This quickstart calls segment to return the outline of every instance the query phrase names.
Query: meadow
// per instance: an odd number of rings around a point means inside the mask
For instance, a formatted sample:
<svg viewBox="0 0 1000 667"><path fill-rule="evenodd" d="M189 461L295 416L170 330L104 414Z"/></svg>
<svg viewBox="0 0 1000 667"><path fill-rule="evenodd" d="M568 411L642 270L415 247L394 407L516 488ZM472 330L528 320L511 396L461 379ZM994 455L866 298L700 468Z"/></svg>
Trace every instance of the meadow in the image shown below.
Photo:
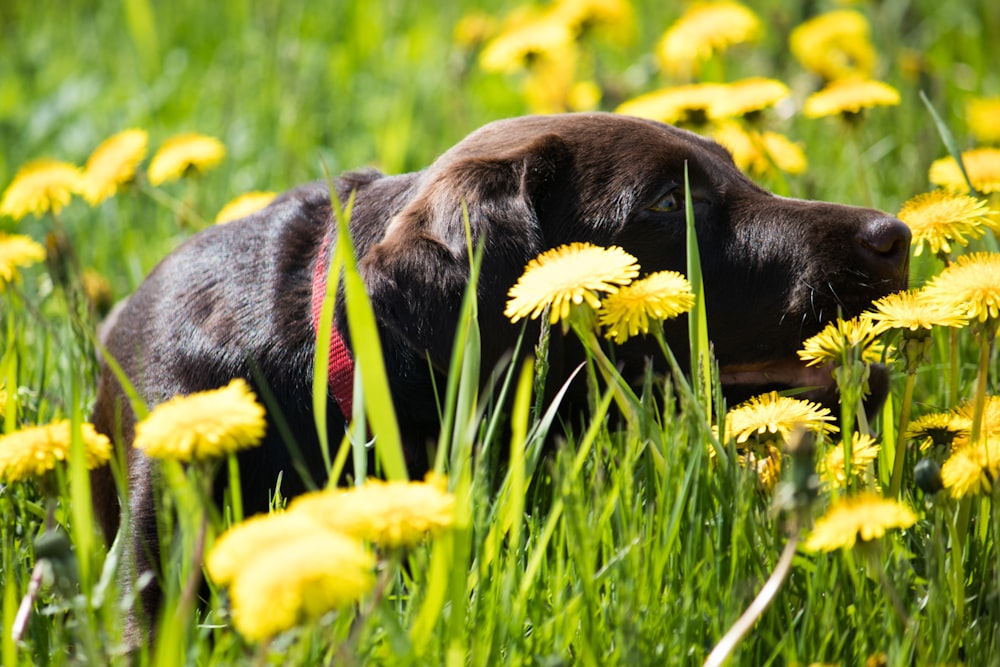
<svg viewBox="0 0 1000 667"><path fill-rule="evenodd" d="M619 0L418 3L389 0L362 2L35 2L7 0L0 7L0 413L0 578L2 589L1 665L623 664L860 665L1000 665L1000 369L995 342L1000 319L1000 9L993 0L748 1L699 25L691 4ZM306 519L275 498L275 537L225 553L223 535L241 520L238 497L219 509L203 499L204 480L235 458L226 450L184 467L167 451L161 502L179 510L174 541L162 552L166 609L156 648L126 646L119 547L103 544L90 507L88 467L117 456L86 427L98 384L94 331L111 304L129 294L162 257L246 193L270 193L367 165L391 174L420 169L472 130L491 120L524 114L598 109L648 115L721 139L757 183L782 195L870 206L900 215L914 230L909 298L829 329L803 348L807 358L838 365L842 404L836 416L786 395L739 407L723 403L699 303L696 245L690 263L692 377L650 375L642 388L623 385L586 305L571 310L564 324L588 346L594 391L591 419L545 452L554 415L534 391L545 365L500 369L498 401L480 391L475 309L464 311L448 387L440 387L444 420L435 478L359 487L366 513L389 507L350 537L295 526ZM363 399L388 477L398 473L393 416L375 363L365 367ZM100 188L85 168L98 145L129 130L130 152ZM893 392L871 421L858 406L873 362L890 366ZM184 133L197 133L205 152L172 170L156 157ZM356 327L371 326L347 256L345 281ZM189 589L208 565L212 599L195 605ZM356 453L331 433L331 467ZM267 556L269 540L297 547L250 564L250 553ZM818 98L838 81L873 85ZM646 314L640 335L661 336L660 324ZM226 568L224 556L247 561L247 577Z"/></svg>

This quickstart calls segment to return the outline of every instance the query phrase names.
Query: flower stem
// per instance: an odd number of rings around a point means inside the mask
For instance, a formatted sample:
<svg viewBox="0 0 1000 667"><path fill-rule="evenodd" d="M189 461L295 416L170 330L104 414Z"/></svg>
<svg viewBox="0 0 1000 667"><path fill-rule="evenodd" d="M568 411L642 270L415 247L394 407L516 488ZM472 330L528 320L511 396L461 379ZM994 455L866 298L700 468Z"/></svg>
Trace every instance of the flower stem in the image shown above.
<svg viewBox="0 0 1000 667"><path fill-rule="evenodd" d="M742 639L749 631L770 605L790 573L793 560L796 553L800 530L797 520L774 570L754 600L713 649L704 663L704 667L719 667L727 660Z"/></svg>
<svg viewBox="0 0 1000 667"><path fill-rule="evenodd" d="M987 339L984 344L980 345L977 375L977 380L974 398L974 407L970 438L970 445L975 446L979 444L979 438L981 431L987 387L989 361L995 337L995 328L990 325L990 330L984 333Z"/></svg>
<svg viewBox="0 0 1000 667"><path fill-rule="evenodd" d="M899 495L907 450L906 432L910 418L911 406L915 383L916 375L915 370L907 373L899 420L894 457L892 474L890 480L888 497L896 499Z"/></svg>
<svg viewBox="0 0 1000 667"><path fill-rule="evenodd" d="M949 329L949 367L948 390L947 405L953 405L957 404L958 400L960 373L959 363L959 351L958 328L953 327Z"/></svg>

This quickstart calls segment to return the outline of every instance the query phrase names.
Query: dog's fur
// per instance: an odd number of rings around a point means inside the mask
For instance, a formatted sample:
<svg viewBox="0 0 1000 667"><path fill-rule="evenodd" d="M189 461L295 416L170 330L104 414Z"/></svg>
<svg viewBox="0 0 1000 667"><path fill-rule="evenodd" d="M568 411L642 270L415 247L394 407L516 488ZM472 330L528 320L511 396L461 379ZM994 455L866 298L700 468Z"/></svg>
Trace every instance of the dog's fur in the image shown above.
<svg viewBox="0 0 1000 667"><path fill-rule="evenodd" d="M902 222L875 210L778 197L759 188L738 171L725 149L697 135L655 122L607 114L578 114L519 118L492 123L469 136L421 172L391 177L367 170L342 176L335 184L342 202L356 193L350 225L361 270L378 321L392 392L413 473L426 466L426 446L438 428L430 368L447 369L456 319L470 270L462 205L467 206L473 244L485 247L478 289L483 367L488 369L511 348L520 329L502 316L507 294L529 260L542 251L574 241L619 245L637 257L643 272L685 269L684 173L687 165L705 285L709 332L724 381L735 397L770 388L822 385L814 396L834 401L828 372L808 372L794 357L801 342L837 315L855 315L876 298L906 287L910 232ZM106 347L150 408L172 396L219 387L240 376L272 396L315 477L323 477L310 403L315 336L309 312L315 263L329 264L330 250L320 254L325 239L337 238L326 183L313 183L285 193L267 208L243 220L204 230L167 257L116 313L105 334ZM240 455L243 496L249 513L263 510L278 473L283 473L282 491L290 495L304 490L280 434L270 424L263 445ZM129 447L128 554L138 571L150 569L158 548L153 488L155 465ZM114 375L104 368L93 417L96 427L128 446L136 420ZM107 469L94 474L95 503L107 537L113 537L119 526L118 496ZM641 338L616 350L617 359L640 370L652 349ZM557 339L552 348L552 376L559 381L575 362ZM667 338L680 359L686 358L686 325L681 321L668 325ZM343 432L343 418L331 399L328 427L333 436ZM146 615L155 617L159 593L154 585L143 594ZM337 304L336 325L347 337L342 297ZM885 378L872 377L876 392L885 390Z"/></svg>

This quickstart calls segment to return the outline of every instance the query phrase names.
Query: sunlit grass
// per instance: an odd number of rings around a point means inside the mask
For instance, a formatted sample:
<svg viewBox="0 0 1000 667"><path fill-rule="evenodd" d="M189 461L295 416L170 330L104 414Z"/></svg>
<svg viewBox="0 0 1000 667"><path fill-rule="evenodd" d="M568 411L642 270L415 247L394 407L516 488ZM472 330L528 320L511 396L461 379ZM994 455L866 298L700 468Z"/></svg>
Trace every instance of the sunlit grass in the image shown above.
<svg viewBox="0 0 1000 667"><path fill-rule="evenodd" d="M62 418L85 423L96 387L93 330L110 302L88 299L81 272L90 269L107 279L113 301L130 293L161 257L209 222L236 196L251 191L279 192L298 183L370 164L391 173L420 169L467 133L491 119L539 110L539 103L612 110L638 95L689 81L657 66L656 45L684 8L649 2L635 2L630 23L600 24L557 53L574 59L572 72L527 64L506 72L487 72L478 56L519 2L428 4L385 1L318 6L294 0L255 8L235 1L42 6L18 0L1 8L4 71L0 79L0 188L7 188L22 165L42 156L82 165L104 139L132 127L148 131L150 156L176 133L197 132L220 139L227 157L211 169L153 186L144 160L135 179L93 208L78 196L55 214L0 219L0 228L59 250L49 263L17 267L18 279L0 283L0 407L4 433ZM445 473L457 507L452 529L391 557L375 592L351 606L263 642L248 642L232 628L226 596L218 591L197 615L165 623L169 645L132 656L137 664L642 664L700 664L755 597L783 553L847 488L805 488L781 453L784 443L759 436L748 447L716 428L725 418L700 317L692 318L693 381L649 375L642 386L626 389L598 348L577 379L598 378L588 419L544 455L558 407L535 396L534 366L481 367L475 300L465 300L447 385L437 388L444 425L435 468ZM818 555L799 549L767 609L734 651L734 664L860 664L883 655L888 664L995 664L1000 651L1000 515L996 466L984 468L993 490L957 500L946 490L933 494L911 463L945 464L945 445L922 451L901 432L911 418L966 406L977 433L993 438L1000 422L984 401L996 392L995 318L969 330L932 329L915 367L886 352L894 371L894 400L869 427L882 443L879 458L848 484L897 497L917 513L917 524L860 547ZM739 122L752 131L776 131L802 145L809 167L799 175L762 167L757 182L784 194L899 210L904 201L932 189L927 170L934 160L977 146L964 113L970 98L996 96L1000 41L991 1L942 4L928 0L902 0L854 5L868 20L876 60L869 75L898 89L901 103L846 117L811 119L801 113L804 101L824 83L788 53L788 33L806 18L802 2L764 0L746 4L762 19L759 39L688 63L703 81L724 82L765 75L789 86L789 99ZM95 532L85 468L78 456L47 484L4 480L0 491L1 664L125 664L117 555ZM399 437L376 344L364 348L365 411L388 476L402 477ZM334 267L344 266L353 341L378 341L352 257L344 255ZM947 256L925 253L912 261L912 286L921 287L959 254L997 250L992 231ZM455 25L480 11L485 33L461 43ZM776 488L759 474L773 447L785 469ZM181 605L183 572L167 588L169 610ZM496 401L481 393L477 377L495 372ZM817 456L843 444L840 433L819 437ZM179 521L181 545L196 541L192 521ZM329 459L335 467L342 434L330 434ZM692 245L689 278L697 292L698 266ZM190 554L164 552L170 563L191 563ZM222 516L239 518L238 499ZM587 345L600 336L577 328Z"/></svg>

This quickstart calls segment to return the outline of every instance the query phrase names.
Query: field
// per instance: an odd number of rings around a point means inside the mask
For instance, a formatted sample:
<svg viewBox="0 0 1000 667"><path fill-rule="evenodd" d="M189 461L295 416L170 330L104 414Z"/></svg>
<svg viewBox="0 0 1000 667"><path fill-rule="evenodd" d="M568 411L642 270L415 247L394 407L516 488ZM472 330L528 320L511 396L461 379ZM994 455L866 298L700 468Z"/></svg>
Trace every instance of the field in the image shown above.
<svg viewBox="0 0 1000 667"><path fill-rule="evenodd" d="M0 231L0 571L3 665L621 664L862 665L1000 665L1000 368L995 341L1000 313L1000 9L993 0L755 1L715 8L728 13L663 38L692 8L680 2L574 0L526 5L511 1L274 3L125 0L121 3L6 0L0 7ZM659 118L721 139L758 184L781 195L874 207L905 218L914 230L910 282L916 306L848 322L806 351L838 365L842 403L836 416L774 395L771 411L723 404L698 301L690 316L693 377L650 375L642 387L627 387L617 375L586 306L574 307L565 324L589 348L593 403L589 421L557 439L548 406L534 392L545 366L501 369L497 402L480 390L475 309L464 311L448 386L439 388L444 419L435 478L387 488L360 516L398 498L393 536L344 537L361 565L355 576L305 529L265 563L271 543L235 551L253 576L212 569L214 546L241 514L239 497L213 508L201 491L232 453L182 466L166 454L161 503L178 510L174 540L162 550L166 607L156 647L127 645L119 547L103 544L91 510L88 465L109 452L86 427L98 382L94 331L112 304L132 292L159 260L245 192L273 193L367 165L391 174L420 170L468 133L491 120L530 113L618 109ZM399 470L396 427L377 363L363 369L365 409L387 475ZM100 143L133 129L128 173L103 192L82 171ZM871 362L891 368L892 394L872 420L859 408ZM676 97L643 95L696 82L731 86L754 76L772 80L748 93L745 108L722 112L712 105L737 96L733 88L686 88ZM203 135L202 154L173 172L153 156L183 132ZM375 340L348 260L345 282L359 339ZM833 81L874 83L825 100L814 95ZM192 601L207 557L212 583L208 602ZM330 465L358 453L331 433ZM802 24L835 10L843 13L803 38ZM933 191L937 221L911 201ZM692 260L687 276L697 297L698 265ZM26 165L44 174L31 185ZM954 167L962 154L968 180Z"/></svg>

